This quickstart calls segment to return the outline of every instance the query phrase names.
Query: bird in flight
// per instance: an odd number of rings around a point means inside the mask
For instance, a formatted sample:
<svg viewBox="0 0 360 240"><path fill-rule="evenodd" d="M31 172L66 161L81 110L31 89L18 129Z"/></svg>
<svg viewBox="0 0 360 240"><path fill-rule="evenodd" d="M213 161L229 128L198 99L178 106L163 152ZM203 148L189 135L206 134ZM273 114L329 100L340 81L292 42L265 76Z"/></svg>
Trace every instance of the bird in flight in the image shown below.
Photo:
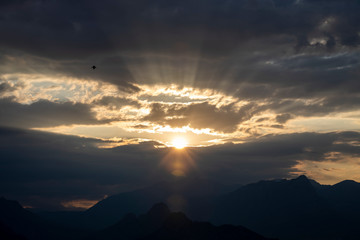
<svg viewBox="0 0 360 240"><path fill-rule="evenodd" d="M96 66L92 66L91 69L95 70L96 68Z"/></svg>

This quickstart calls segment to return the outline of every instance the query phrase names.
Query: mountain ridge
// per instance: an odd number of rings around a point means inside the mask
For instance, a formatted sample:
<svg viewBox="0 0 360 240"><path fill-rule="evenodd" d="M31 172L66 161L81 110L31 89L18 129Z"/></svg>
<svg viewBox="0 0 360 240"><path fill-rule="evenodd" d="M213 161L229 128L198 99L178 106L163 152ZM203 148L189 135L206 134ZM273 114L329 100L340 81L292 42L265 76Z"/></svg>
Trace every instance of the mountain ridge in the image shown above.
<svg viewBox="0 0 360 240"><path fill-rule="evenodd" d="M195 239L199 240L203 239L210 240L214 239L231 240L270 240L244 227L227 225L217 227L208 222L198 222L190 220L183 212L170 212L169 208L163 203L157 203L148 212L137 217L133 215L127 215L116 224L96 233L93 234L85 240L100 240L104 239L113 240L113 239L132 240L138 239L145 240L154 240L171 239L176 240Z"/></svg>
<svg viewBox="0 0 360 240"><path fill-rule="evenodd" d="M207 222L218 225L228 224L240 225L253 230L258 233L270 237L278 237L283 240L299 240L312 238L317 239L335 239L339 238L353 240L360 236L360 231L356 229L360 222L357 218L360 213L360 184L352 180L339 182L333 185L322 185L304 175L293 179L286 179L264 180L242 186L233 191L225 193L217 193L211 189L201 189L202 188L211 187L211 184L200 184L195 187L191 185L191 181L185 184L173 185L177 188L181 186L179 193L185 193L191 197L181 199L184 209L184 214L194 221ZM121 220L130 224L139 220L137 216L143 207L134 212L123 201L116 203L121 209L115 209L112 205L107 208L114 211L112 222L97 226L97 222L87 218L86 211L72 214L61 221L75 221L77 225L85 226L89 229L98 230L112 226ZM126 199L128 203L136 202L135 208L145 201L148 205L153 199L169 200L169 195L174 193L168 189L172 182L144 189L128 195ZM13 201L8 203L16 210L26 211L29 216L29 211L22 208L20 204ZM103 218L94 219L101 223ZM104 199L101 204L108 204ZM193 187L188 191L187 186ZM196 192L200 188L202 193ZM191 196L192 191L197 193ZM120 193L120 197L125 195ZM102 215L106 217L106 212ZM155 189L155 198L153 196Z"/></svg>
<svg viewBox="0 0 360 240"><path fill-rule="evenodd" d="M189 198L192 198L198 196L210 196L224 193L229 188L222 184L204 179L194 178L189 179L183 178L175 178L170 181L164 181L151 185L151 186L128 192L121 193L110 196L99 202L84 212L84 216L97 222L100 218L104 228L104 226L115 223L120 218L118 217L131 212L138 214L144 212L151 208L152 205L157 202L166 202L174 211L183 210Z"/></svg>
<svg viewBox="0 0 360 240"><path fill-rule="evenodd" d="M76 230L62 227L55 224L44 219L40 216L25 209L15 200L8 200L2 196L0 199L0 222L7 228L11 229L12 232L25 237L29 240L44 240L51 239L55 240L70 239L68 240L77 239L83 232Z"/></svg>

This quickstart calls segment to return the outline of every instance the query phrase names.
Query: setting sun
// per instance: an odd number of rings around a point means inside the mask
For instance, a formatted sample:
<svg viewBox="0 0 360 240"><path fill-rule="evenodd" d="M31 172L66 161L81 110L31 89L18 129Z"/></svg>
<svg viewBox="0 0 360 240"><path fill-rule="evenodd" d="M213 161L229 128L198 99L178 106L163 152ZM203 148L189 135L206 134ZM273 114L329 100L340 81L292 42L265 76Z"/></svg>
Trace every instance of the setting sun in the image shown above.
<svg viewBox="0 0 360 240"><path fill-rule="evenodd" d="M181 149L187 146L187 140L181 137L177 137L172 140L172 144L175 148L180 149Z"/></svg>

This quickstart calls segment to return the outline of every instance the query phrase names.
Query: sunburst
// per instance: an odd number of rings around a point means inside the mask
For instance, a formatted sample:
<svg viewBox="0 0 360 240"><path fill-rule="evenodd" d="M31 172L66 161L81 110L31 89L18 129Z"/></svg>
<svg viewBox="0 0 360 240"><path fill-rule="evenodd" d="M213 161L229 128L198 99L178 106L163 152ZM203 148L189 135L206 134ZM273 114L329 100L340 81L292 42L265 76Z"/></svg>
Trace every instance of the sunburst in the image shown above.
<svg viewBox="0 0 360 240"><path fill-rule="evenodd" d="M178 149L182 149L187 146L188 143L186 139L182 137L177 137L173 139L172 142L172 146Z"/></svg>

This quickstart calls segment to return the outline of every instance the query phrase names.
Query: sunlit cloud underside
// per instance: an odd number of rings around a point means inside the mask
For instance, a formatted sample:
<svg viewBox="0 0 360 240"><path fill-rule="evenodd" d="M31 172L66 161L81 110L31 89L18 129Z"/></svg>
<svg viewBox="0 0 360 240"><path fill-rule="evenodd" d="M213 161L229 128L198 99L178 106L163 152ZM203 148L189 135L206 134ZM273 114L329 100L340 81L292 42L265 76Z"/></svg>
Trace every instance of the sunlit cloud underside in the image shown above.
<svg viewBox="0 0 360 240"><path fill-rule="evenodd" d="M65 77L34 74L6 74L2 76L2 81L8 84L13 90L2 93L2 101L6 101L30 111L36 111L36 106L45 105L42 109L43 118L47 118L43 125L30 115L28 123L30 128L58 133L115 140L121 145L142 141L156 141L167 146L173 146L173 138L180 137L186 139L188 146L204 146L229 142L242 142L255 137L259 137L269 134L279 134L312 131L320 132L350 130L359 130L359 111L337 112L307 116L291 114L292 105L303 107L312 107L322 104L321 99L294 99L287 106L284 102L282 107L290 113L284 113L274 106L274 102L261 99L251 101L227 95L223 92L212 89L204 89L175 85L137 85L140 91L130 93L121 91L115 85L89 80ZM57 108L69 115L67 119L62 119L61 112L57 115ZM5 123L16 125L17 121ZM75 105L80 110L71 110ZM282 102L288 101L283 98Z"/></svg>

